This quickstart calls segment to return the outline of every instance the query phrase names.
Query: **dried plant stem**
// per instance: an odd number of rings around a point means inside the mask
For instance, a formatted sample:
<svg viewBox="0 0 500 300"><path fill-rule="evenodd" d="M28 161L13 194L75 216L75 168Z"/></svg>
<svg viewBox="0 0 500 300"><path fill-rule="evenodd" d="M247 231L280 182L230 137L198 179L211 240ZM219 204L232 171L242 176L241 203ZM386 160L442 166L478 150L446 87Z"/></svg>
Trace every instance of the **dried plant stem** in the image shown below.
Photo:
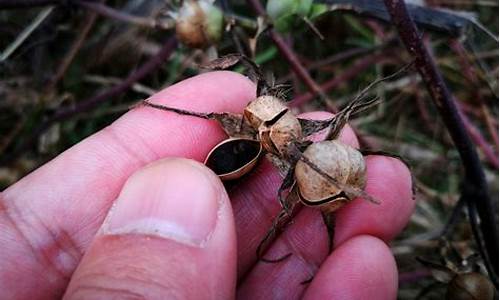
<svg viewBox="0 0 500 300"><path fill-rule="evenodd" d="M123 82L88 99L79 102L75 105L70 107L60 109L38 127L36 128L28 139L21 143L19 147L13 152L12 156L5 156L0 159L0 164L4 164L14 160L14 158L18 156L25 151L35 143L38 136L50 128L52 124L56 123L74 116L75 115L89 110L94 108L100 104L105 102L125 92L136 82L147 76L160 67L165 60L167 60L176 48L177 44L175 37L170 37L164 44L158 53L129 75Z"/></svg>
<svg viewBox="0 0 500 300"><path fill-rule="evenodd" d="M51 79L45 91L51 91L63 77L71 63L80 49L87 36L95 22L97 15L95 12L89 12L86 17L82 24L78 35L74 41L70 49L66 55L61 62L53 77Z"/></svg>
<svg viewBox="0 0 500 300"><path fill-rule="evenodd" d="M171 20L171 22L162 22L153 18L143 17L136 16L128 14L112 8L101 3L86 1L79 0L74 3L95 12L103 16L120 21L135 25L141 27L155 29L161 29L165 30L172 29L175 25L175 21Z"/></svg>
<svg viewBox="0 0 500 300"><path fill-rule="evenodd" d="M437 68L436 63L423 43L415 25L410 16L403 0L384 0L392 21L399 33L401 39L409 52L415 59L415 65L428 89L437 108L460 154L465 171L465 177L462 195L466 200L469 207L477 208L479 221L471 215L470 222L475 229L480 229L483 240L476 240L491 277L495 283L498 272L498 228L494 215L495 211L488 193L488 188L483 170L475 148L468 135L459 112L454 102L453 98Z"/></svg>
<svg viewBox="0 0 500 300"><path fill-rule="evenodd" d="M39 6L43 6L55 4L62 4L66 2L67 1L61 0L0 0L0 9L6 9L27 8L31 8Z"/></svg>
<svg viewBox="0 0 500 300"><path fill-rule="evenodd" d="M357 62L346 71L341 74L322 84L321 87L324 91L330 90L356 77L360 73L377 63L381 62L388 59L386 53L377 53L365 57ZM314 94L310 92L304 94L296 96L294 100L290 102L289 106L293 107L297 107L305 103L313 98Z"/></svg>
<svg viewBox="0 0 500 300"><path fill-rule="evenodd" d="M47 18L52 12L54 8L53 6L43 9L35 18L17 37L3 52L0 52L0 63L8 59L13 52L37 29Z"/></svg>
<svg viewBox="0 0 500 300"><path fill-rule="evenodd" d="M471 84L472 94L471 96L477 101L480 107L480 115L484 122L494 144L496 150L498 151L498 147L499 143L498 138L498 132L494 125L493 126L492 118L489 113L482 95L478 81L479 76L467 56L466 51L459 40L454 39L451 43L451 48L457 53L464 76ZM493 166L495 166L498 170L498 159L497 154L493 153L493 152L482 136L479 131L476 130L482 141L487 147L481 147L485 155ZM475 141L479 145L479 144Z"/></svg>
<svg viewBox="0 0 500 300"><path fill-rule="evenodd" d="M499 147L499 139L497 126L494 124L494 120L490 113L490 112L485 102L481 102L481 112L487 127L490 136L494 144L496 152L498 155Z"/></svg>
<svg viewBox="0 0 500 300"><path fill-rule="evenodd" d="M323 102L331 111L335 112L338 110L328 98L324 91L319 84L315 82L306 69L301 63L299 59L295 53L287 44L280 34L271 28L269 31L269 35L271 39L276 46L283 57L288 61L292 68L294 72L305 84L308 88L312 94L312 98L313 97L318 95ZM265 10L259 0L246 0L254 9L258 15L262 16L266 16Z"/></svg>
<svg viewBox="0 0 500 300"><path fill-rule="evenodd" d="M330 101L324 91L319 84L314 81L304 66L302 65L297 56L294 52L286 43L279 33L272 29L271 28L269 34L274 43L277 47L279 51L291 65L292 69L295 73L305 84L311 92L313 96L319 96L326 106L332 110L332 111L336 112L338 109L334 107L332 101Z"/></svg>
<svg viewBox="0 0 500 300"><path fill-rule="evenodd" d="M461 116L465 127L467 131L471 138L483 153L485 158L491 166L497 169L499 168L499 162L497 154L495 154L491 146L485 139L479 130L475 127L464 113L459 109L460 116Z"/></svg>
<svg viewBox="0 0 500 300"><path fill-rule="evenodd" d="M402 285L416 282L420 281L425 278L432 276L432 274L430 270L426 268L424 269L418 269L414 271L402 273L399 274L399 284Z"/></svg>

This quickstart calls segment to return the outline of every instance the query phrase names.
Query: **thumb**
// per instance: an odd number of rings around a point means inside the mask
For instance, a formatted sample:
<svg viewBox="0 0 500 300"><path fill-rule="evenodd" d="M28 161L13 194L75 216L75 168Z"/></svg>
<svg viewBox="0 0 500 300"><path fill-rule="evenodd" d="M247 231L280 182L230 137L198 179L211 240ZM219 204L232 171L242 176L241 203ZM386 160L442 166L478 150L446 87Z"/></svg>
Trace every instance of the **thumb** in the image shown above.
<svg viewBox="0 0 500 300"><path fill-rule="evenodd" d="M228 299L234 296L236 272L236 241L233 216L229 200L223 186L215 174L199 163L185 159L165 159L150 165L131 176L125 185L99 232L72 277L65 295L66 299L144 298L149 299Z"/></svg>

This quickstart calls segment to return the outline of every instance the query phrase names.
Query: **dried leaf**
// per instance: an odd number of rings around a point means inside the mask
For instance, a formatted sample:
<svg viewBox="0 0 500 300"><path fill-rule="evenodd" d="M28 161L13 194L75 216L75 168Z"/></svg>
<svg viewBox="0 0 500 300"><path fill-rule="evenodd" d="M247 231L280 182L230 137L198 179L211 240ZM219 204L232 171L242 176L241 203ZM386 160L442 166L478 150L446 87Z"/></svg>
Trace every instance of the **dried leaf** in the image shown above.
<svg viewBox="0 0 500 300"><path fill-rule="evenodd" d="M328 127L332 122L333 118L328 119L324 120L314 120L298 118L299 121L302 128L303 136L306 137L318 132Z"/></svg>
<svg viewBox="0 0 500 300"><path fill-rule="evenodd" d="M276 155L271 153L266 153L266 157L278 170L280 174L283 179L285 177L289 170L291 165L290 164L287 160L283 159Z"/></svg>
<svg viewBox="0 0 500 300"><path fill-rule="evenodd" d="M200 65L201 68L212 70L222 70L227 69L237 64L241 60L243 56L240 54L230 54L228 55L227 55L211 61L206 64Z"/></svg>

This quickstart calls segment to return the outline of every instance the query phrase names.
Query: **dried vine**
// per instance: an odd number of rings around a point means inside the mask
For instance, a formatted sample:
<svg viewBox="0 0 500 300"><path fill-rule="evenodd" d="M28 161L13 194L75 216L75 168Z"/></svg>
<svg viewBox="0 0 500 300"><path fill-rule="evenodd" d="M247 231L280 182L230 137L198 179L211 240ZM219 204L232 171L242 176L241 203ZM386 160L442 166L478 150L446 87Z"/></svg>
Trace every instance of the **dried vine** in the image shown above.
<svg viewBox="0 0 500 300"><path fill-rule="evenodd" d="M420 74L453 140L460 155L465 171L465 177L461 196L466 200L469 211L477 211L479 220L472 215L469 217L472 228L479 229L480 235L476 235L476 242L487 267L491 279L497 284L498 264L498 227L495 221L495 211L488 193L488 188L484 172L476 150L468 135L461 117L452 96L441 75L432 56L424 45L415 24L409 14L405 3L401 0L384 0L387 9L403 43L409 52L415 59L415 66Z"/></svg>

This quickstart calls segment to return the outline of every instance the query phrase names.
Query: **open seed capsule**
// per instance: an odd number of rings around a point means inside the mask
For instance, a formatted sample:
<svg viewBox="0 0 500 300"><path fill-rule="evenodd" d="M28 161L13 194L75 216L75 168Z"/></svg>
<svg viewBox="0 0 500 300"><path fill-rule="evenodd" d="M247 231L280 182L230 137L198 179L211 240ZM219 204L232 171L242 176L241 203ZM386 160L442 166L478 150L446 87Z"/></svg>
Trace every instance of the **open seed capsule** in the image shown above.
<svg viewBox="0 0 500 300"><path fill-rule="evenodd" d="M248 104L244 111L245 120L257 131L261 142L266 151L278 155L283 155L287 150L289 144L301 138L302 134L301 126L299 121L296 117L281 100L273 96L266 95L259 97Z"/></svg>
<svg viewBox="0 0 500 300"><path fill-rule="evenodd" d="M255 140L240 138L231 138L226 140L225 140L215 146L208 155L205 161L205 165L211 169L223 180L231 180L239 178L249 172L255 165L262 151L262 147L260 142Z"/></svg>
<svg viewBox="0 0 500 300"><path fill-rule="evenodd" d="M337 183L354 188L363 189L365 184L366 169L364 159L361 153L357 150L336 140L329 140L311 144L302 154L323 171L335 179ZM352 194L342 190L339 187L317 172L304 162L300 161L296 164L295 175L301 200L305 205L312 206L320 206L325 211L332 212L359 195Z"/></svg>

